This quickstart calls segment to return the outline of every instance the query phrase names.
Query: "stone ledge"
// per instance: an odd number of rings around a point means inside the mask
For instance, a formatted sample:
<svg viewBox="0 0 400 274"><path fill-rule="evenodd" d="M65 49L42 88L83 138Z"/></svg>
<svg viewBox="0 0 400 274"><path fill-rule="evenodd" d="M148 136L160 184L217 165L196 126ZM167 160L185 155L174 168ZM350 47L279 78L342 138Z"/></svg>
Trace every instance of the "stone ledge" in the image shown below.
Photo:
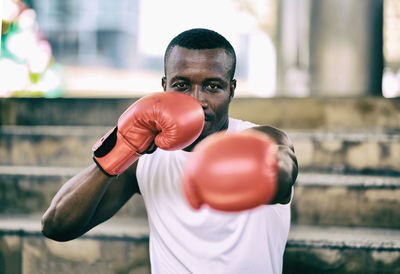
<svg viewBox="0 0 400 274"><path fill-rule="evenodd" d="M400 187L400 177L396 176L381 176L359 175L344 175L340 174L320 173L302 173L300 172L295 184L302 186L340 187L354 188L371 189L382 189L380 188L399 189Z"/></svg>
<svg viewBox="0 0 400 274"><path fill-rule="evenodd" d="M301 172L301 170L295 183L302 186L322 186L329 187L336 186L354 188L372 188L376 189L383 188L397 189L400 188L400 177L398 176L360 175L310 172ZM22 176L34 176L67 177L71 177L83 170L83 168L77 167L61 167L27 166L8 166L0 165L0 176L5 175L9 176L13 175Z"/></svg>
<svg viewBox="0 0 400 274"><path fill-rule="evenodd" d="M313 130L311 131L287 131L293 142L301 170L309 172L354 173L388 175L400 175L400 132L362 131L328 131ZM84 167L92 163L90 147L112 127L89 126L85 127L81 126L0 126L0 165L55 166L67 166Z"/></svg>
<svg viewBox="0 0 400 274"><path fill-rule="evenodd" d="M392 229L366 228L351 228L328 226L292 225L287 243L287 247L345 249L356 249L386 251L400 251L400 230ZM130 219L126 218L114 218L94 228L79 239L102 239L107 240L112 239L116 240L139 241L148 241L149 231L147 220L143 218ZM4 216L0 218L0 235L40 236L42 236L40 228L40 216L22 216L14 217Z"/></svg>
<svg viewBox="0 0 400 274"><path fill-rule="evenodd" d="M366 131L354 131L348 130L344 131L332 130L328 131L312 130L306 131L287 131L288 136L292 139L299 140L315 140L332 141L355 142L375 141L378 142L389 142L387 141L396 142L400 142L400 131L377 131L375 132L370 130Z"/></svg>
<svg viewBox="0 0 400 274"><path fill-rule="evenodd" d="M80 237L79 239L115 240L140 241L148 241L149 231L147 219L143 218L136 218L132 219L124 218L113 218L104 223L99 225ZM36 215L31 216L0 216L0 235L36 236L42 237L40 216Z"/></svg>
<svg viewBox="0 0 400 274"><path fill-rule="evenodd" d="M400 229L400 213L399 209L400 201L400 177L392 176L343 175L337 174L309 173L300 173L295 185L295 193L292 205L292 212L291 216L293 224L304 225L338 226L349 227L366 227L396 229Z"/></svg>
<svg viewBox="0 0 400 274"><path fill-rule="evenodd" d="M94 229L90 232L72 241L64 242L57 242L44 237L40 230L40 216L29 217L21 216L0 216L0 273L69 273L74 274L85 273L150 273L150 268L147 225L145 219L136 219L130 222L129 226L119 219L108 222Z"/></svg>
<svg viewBox="0 0 400 274"><path fill-rule="evenodd" d="M49 135L54 136L92 136L103 135L110 130L110 126L88 126L70 125L62 126L58 125L52 126L40 125L26 126L4 125L0 125L0 135L19 135L26 136L24 135L35 136Z"/></svg>
<svg viewBox="0 0 400 274"><path fill-rule="evenodd" d="M385 131L379 130L352 130L348 129L344 130L333 130L325 131L327 130L310 129L308 130L285 130L291 138L300 140L307 139L331 141L332 140L339 140L352 142L373 141L400 141L400 130L389 130ZM110 130L110 126L90 125L86 126L78 125L0 125L0 135L31 135L35 136L39 135L66 136L94 136L103 135Z"/></svg>
<svg viewBox="0 0 400 274"><path fill-rule="evenodd" d="M384 251L400 251L400 230L392 229L368 228L356 227L358 228L352 228L328 226L318 226L296 225L292 225L289 235L288 247L305 247L319 248L342 249L358 249Z"/></svg>
<svg viewBox="0 0 400 274"><path fill-rule="evenodd" d="M281 128L306 129L366 129L399 130L400 100L375 97L330 98L310 97L308 98L237 98L232 101L230 109L230 115L237 118L252 121L259 124L270 124ZM0 98L0 124L7 125L32 125L36 124L47 125L113 125L120 115L136 98L59 98L55 99L33 98Z"/></svg>
<svg viewBox="0 0 400 274"><path fill-rule="evenodd" d="M356 226L390 228L400 229L400 214L398 209L400 204L400 177L389 176L344 175L338 174L301 172L295 185L295 194L292 206L292 224L311 225L332 225L352 227ZM0 188L4 191L3 198L0 202L0 214L41 214L46 210L58 189L71 177L79 172L82 168L52 167L0 166ZM146 218L146 212L143 200L140 195L134 195L121 210L117 213L117 217Z"/></svg>
<svg viewBox="0 0 400 274"><path fill-rule="evenodd" d="M79 172L83 170L83 168L77 167L62 167L40 166L4 166L0 165L0 175L7 175L30 176L41 176L64 177L71 177L75 175Z"/></svg>

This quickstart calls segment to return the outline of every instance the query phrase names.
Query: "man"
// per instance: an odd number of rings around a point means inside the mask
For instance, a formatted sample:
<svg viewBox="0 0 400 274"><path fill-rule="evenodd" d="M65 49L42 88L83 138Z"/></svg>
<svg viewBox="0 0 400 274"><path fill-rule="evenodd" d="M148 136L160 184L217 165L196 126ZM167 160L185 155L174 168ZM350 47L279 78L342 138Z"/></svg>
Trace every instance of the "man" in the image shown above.
<svg viewBox="0 0 400 274"><path fill-rule="evenodd" d="M297 177L297 163L292 144L284 132L269 126L260 126L228 117L228 108L236 87L234 76L236 60L235 52L229 42L216 32L204 29L192 29L182 33L172 40L165 53L165 76L161 79L164 92L144 97L133 104L118 120L118 124L93 147L95 163L72 178L59 190L42 219L44 235L55 240L64 241L76 238L112 216L137 192L143 196L149 218L151 267L153 273L203 273L209 271L216 273L282 273L282 259L290 224L290 203L292 195L292 187Z"/></svg>

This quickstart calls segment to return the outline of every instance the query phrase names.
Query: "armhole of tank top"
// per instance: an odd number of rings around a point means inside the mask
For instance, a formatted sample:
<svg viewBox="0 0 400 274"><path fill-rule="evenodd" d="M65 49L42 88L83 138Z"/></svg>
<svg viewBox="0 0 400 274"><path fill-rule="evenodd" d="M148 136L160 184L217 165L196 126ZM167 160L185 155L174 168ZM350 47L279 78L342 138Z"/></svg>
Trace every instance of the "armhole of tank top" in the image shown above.
<svg viewBox="0 0 400 274"><path fill-rule="evenodd" d="M141 185L139 181L142 181L140 180L141 178L142 164L144 160L142 155L142 157L141 157L136 161L138 161L136 169L136 179L138 187L138 192L139 190L138 194L142 195Z"/></svg>

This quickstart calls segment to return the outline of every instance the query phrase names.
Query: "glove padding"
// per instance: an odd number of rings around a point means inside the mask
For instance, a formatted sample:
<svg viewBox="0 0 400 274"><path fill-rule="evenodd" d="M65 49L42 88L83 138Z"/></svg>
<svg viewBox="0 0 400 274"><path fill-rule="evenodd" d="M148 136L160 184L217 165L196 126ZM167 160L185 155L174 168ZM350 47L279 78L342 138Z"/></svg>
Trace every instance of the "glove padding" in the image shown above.
<svg viewBox="0 0 400 274"><path fill-rule="evenodd" d="M162 92L146 96L133 103L119 118L117 126L111 130L96 143L92 148L94 160L101 169L108 175L117 175L123 172L145 152L153 142L158 147L165 150L178 150L184 148L192 143L198 138L202 131L204 124L204 112L199 102L194 98L188 95L177 92Z"/></svg>
<svg viewBox="0 0 400 274"><path fill-rule="evenodd" d="M219 133L209 136L197 145L184 168L183 181L183 191L186 198L192 208L199 209L204 203L215 209L223 211L238 211L250 209L261 205L270 203L273 199L276 193L277 187L277 178L279 169L277 155L277 146L274 140L263 133L255 130L249 130L238 133L231 134Z"/></svg>

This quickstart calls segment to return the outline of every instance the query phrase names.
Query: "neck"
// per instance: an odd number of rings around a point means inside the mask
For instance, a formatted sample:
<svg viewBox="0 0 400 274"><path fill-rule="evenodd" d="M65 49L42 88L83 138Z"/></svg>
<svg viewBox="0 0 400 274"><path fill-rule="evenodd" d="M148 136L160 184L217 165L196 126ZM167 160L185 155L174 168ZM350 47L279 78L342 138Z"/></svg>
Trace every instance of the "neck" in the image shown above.
<svg viewBox="0 0 400 274"><path fill-rule="evenodd" d="M212 133L205 136L200 135L192 144L183 149L185 151L190 152L194 149L196 145L208 136L217 132L224 131L222 130L227 130L228 128L229 123L229 119L226 119L226 120L222 126L221 125L220 129L215 132Z"/></svg>

